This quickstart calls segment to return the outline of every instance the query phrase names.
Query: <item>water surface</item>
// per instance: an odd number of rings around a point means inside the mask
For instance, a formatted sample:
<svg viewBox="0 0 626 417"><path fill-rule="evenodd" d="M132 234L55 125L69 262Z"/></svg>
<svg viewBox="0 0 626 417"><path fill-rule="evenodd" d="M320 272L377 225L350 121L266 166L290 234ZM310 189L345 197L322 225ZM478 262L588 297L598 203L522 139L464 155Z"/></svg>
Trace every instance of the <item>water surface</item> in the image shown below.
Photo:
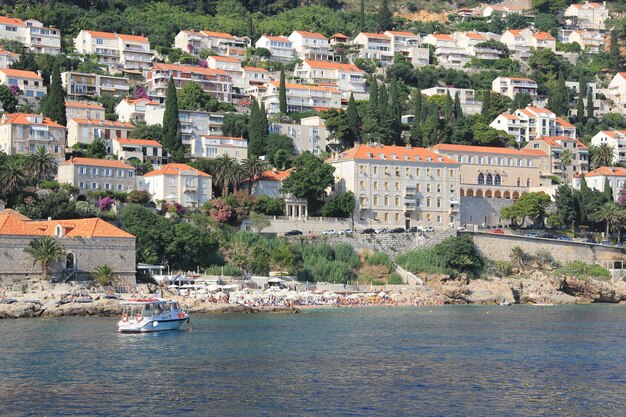
<svg viewBox="0 0 626 417"><path fill-rule="evenodd" d="M626 306L594 305L542 308L529 306L499 307L459 306L412 308L374 308L309 310L297 315L194 315L195 331L140 335L120 335L115 332L116 318L21 319L0 321L0 415L69 415L112 416L122 415L291 416L541 415L623 415L626 401Z"/></svg>

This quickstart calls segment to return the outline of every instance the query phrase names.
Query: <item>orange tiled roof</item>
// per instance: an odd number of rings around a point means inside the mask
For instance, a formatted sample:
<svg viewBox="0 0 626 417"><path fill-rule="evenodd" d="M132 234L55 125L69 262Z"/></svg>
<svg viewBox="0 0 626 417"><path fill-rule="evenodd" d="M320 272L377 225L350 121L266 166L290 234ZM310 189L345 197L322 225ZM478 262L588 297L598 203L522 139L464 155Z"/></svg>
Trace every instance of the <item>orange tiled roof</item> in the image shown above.
<svg viewBox="0 0 626 417"><path fill-rule="evenodd" d="M223 56L215 55L216 56L211 56L207 58L207 59L211 58L217 61L236 62L241 62L240 60L235 58Z"/></svg>
<svg viewBox="0 0 626 417"><path fill-rule="evenodd" d="M74 165L82 165L103 167L124 169L135 170L135 167L132 166L123 161L115 160L100 159L90 158L76 157L72 157L71 159L60 163L59 165L63 166Z"/></svg>
<svg viewBox="0 0 626 417"><path fill-rule="evenodd" d="M504 32L508 32L514 35L515 36L521 36L521 34L524 29L520 30L510 29L508 29Z"/></svg>
<svg viewBox="0 0 626 417"><path fill-rule="evenodd" d="M507 119L512 120L517 120L520 119L516 116L511 114L505 113L501 114L501 116Z"/></svg>
<svg viewBox="0 0 626 417"><path fill-rule="evenodd" d="M437 154L426 148L408 148L404 146L371 146L361 144L340 154L340 160L358 159L373 160L390 160L418 162L427 162L427 157L431 158L430 162L437 163L456 164L458 163L444 156ZM393 158L395 154L396 159Z"/></svg>
<svg viewBox="0 0 626 417"><path fill-rule="evenodd" d="M537 114L555 115L554 114L551 110L547 109L534 107L530 106L528 106L525 108Z"/></svg>
<svg viewBox="0 0 626 417"><path fill-rule="evenodd" d="M283 42L287 43L291 43L291 41L287 38L283 36L278 36L266 35L262 35L266 38L272 41Z"/></svg>
<svg viewBox="0 0 626 417"><path fill-rule="evenodd" d="M81 102L67 101L65 103L66 107L79 108L87 108L99 110L104 110L104 107L96 103Z"/></svg>
<svg viewBox="0 0 626 417"><path fill-rule="evenodd" d="M526 150L520 150L509 148L490 147L482 146L473 146L449 144L439 144L432 147L435 150L445 152L457 152L480 153L484 153L501 154L523 156L531 155L538 156L546 156L545 152L541 151L539 152L529 152Z"/></svg>
<svg viewBox="0 0 626 417"><path fill-rule="evenodd" d="M550 33L546 32L537 32L533 34L534 37L539 40L555 40L555 39Z"/></svg>
<svg viewBox="0 0 626 417"><path fill-rule="evenodd" d="M560 117L557 117L556 119L556 123L560 125L561 127L569 129L575 128L576 127L564 119Z"/></svg>
<svg viewBox="0 0 626 417"><path fill-rule="evenodd" d="M121 144L125 144L141 146L162 147L162 145L158 142L156 140L144 139L123 138L119 138L114 140Z"/></svg>
<svg viewBox="0 0 626 417"><path fill-rule="evenodd" d="M303 37L320 39L327 40L327 38L323 35L319 33L315 32L304 31L300 30L296 30L293 32L295 32L303 36Z"/></svg>
<svg viewBox="0 0 626 417"><path fill-rule="evenodd" d="M9 76L32 79L42 80L42 77L40 76L36 73L32 71L19 70L13 69L0 69L0 71L8 76Z"/></svg>
<svg viewBox="0 0 626 417"><path fill-rule="evenodd" d="M334 88L324 86L312 85L298 84L286 83L285 86L287 89L310 90L323 91L327 91L333 93L340 93L340 91ZM279 89L280 81L273 81L269 83L275 87Z"/></svg>
<svg viewBox="0 0 626 417"><path fill-rule="evenodd" d="M89 34L93 37L98 38L113 39L117 39L117 37L115 33L97 31L87 30L85 32Z"/></svg>
<svg viewBox="0 0 626 417"><path fill-rule="evenodd" d="M42 117L42 123L36 123L27 119L30 117L41 117L41 115L32 114L24 113L14 113L12 114L6 113L2 116L2 120L4 120L3 124L9 124L30 125L41 124L45 125L49 127L59 128L63 128L65 127L57 123L46 117Z"/></svg>
<svg viewBox="0 0 626 417"><path fill-rule="evenodd" d="M145 174L144 177L150 177L160 175L174 175L178 176L184 171L191 171L195 173L199 176L206 177L210 177L210 175L196 169L186 164L178 163L172 163L165 165L159 169L157 169Z"/></svg>
<svg viewBox="0 0 626 417"><path fill-rule="evenodd" d="M213 69L198 67L173 64L157 63L153 65L152 70L178 71L190 73L200 74L207 75L228 75L225 71L218 69Z"/></svg>
<svg viewBox="0 0 626 417"><path fill-rule="evenodd" d="M73 118L69 119L75 122L80 125L94 125L108 127L125 128L132 129L136 126L128 122L124 122L105 120L85 119L81 118Z"/></svg>
<svg viewBox="0 0 626 417"><path fill-rule="evenodd" d="M0 55L6 55L14 57L18 57L19 55L19 54L3 49L5 48L0 48Z"/></svg>
<svg viewBox="0 0 626 417"><path fill-rule="evenodd" d="M281 182L285 179L289 177L293 170L294 169L289 169L284 171L274 170L270 170L266 171L259 176L256 180L267 181L274 181Z"/></svg>
<svg viewBox="0 0 626 417"><path fill-rule="evenodd" d="M418 36L414 34L414 33L406 31L388 31L384 32L387 33L391 34L395 36L404 36L411 37Z"/></svg>
<svg viewBox="0 0 626 417"><path fill-rule="evenodd" d="M233 39L236 37L228 33L222 32L216 32L203 30L200 33L208 37L224 38L229 39Z"/></svg>
<svg viewBox="0 0 626 417"><path fill-rule="evenodd" d="M56 226L59 225L65 229L65 237L70 238L94 238L98 237L107 238L134 238L134 236L98 218L60 220L34 221L12 210L4 210L0 212L0 235L27 236L55 236Z"/></svg>
<svg viewBox="0 0 626 417"><path fill-rule="evenodd" d="M468 32L464 34L470 39L483 40L488 38L484 35L479 33L473 32Z"/></svg>
<svg viewBox="0 0 626 417"><path fill-rule="evenodd" d="M384 39L389 40L389 37L383 33L374 33L366 32L362 32L360 33L366 36L366 37L371 38Z"/></svg>
<svg viewBox="0 0 626 417"><path fill-rule="evenodd" d="M145 43L149 43L149 39L143 36L130 35L126 34L118 34L117 36L121 39L125 41L134 42Z"/></svg>
<svg viewBox="0 0 626 417"><path fill-rule="evenodd" d="M337 33L331 36L331 38L350 39L349 37L341 33Z"/></svg>
<svg viewBox="0 0 626 417"><path fill-rule="evenodd" d="M6 25L25 26L26 26L25 22L22 20L18 18L13 18L5 16L0 16L0 24Z"/></svg>
<svg viewBox="0 0 626 417"><path fill-rule="evenodd" d="M545 143L552 147L556 147L558 148L562 147L561 142L566 141L572 142L576 142L578 148L583 149L589 148L580 141L580 140L568 137L569 136L542 136L538 138L531 141L531 143L536 141L540 141Z"/></svg>
<svg viewBox="0 0 626 417"><path fill-rule="evenodd" d="M257 72L263 72L267 73L268 72L266 69L258 67L245 66L241 68L246 71Z"/></svg>
<svg viewBox="0 0 626 417"><path fill-rule="evenodd" d="M325 61L304 60L304 62L313 68L333 69L354 72L363 73L365 72L354 65Z"/></svg>
<svg viewBox="0 0 626 417"><path fill-rule="evenodd" d="M626 176L626 168L620 167L600 167L596 169L589 172L585 174L585 177L602 176Z"/></svg>
<svg viewBox="0 0 626 417"><path fill-rule="evenodd" d="M146 98L132 99L130 97L126 97L125 100L129 105L133 105L141 103L153 105L161 104L158 101L154 101Z"/></svg>

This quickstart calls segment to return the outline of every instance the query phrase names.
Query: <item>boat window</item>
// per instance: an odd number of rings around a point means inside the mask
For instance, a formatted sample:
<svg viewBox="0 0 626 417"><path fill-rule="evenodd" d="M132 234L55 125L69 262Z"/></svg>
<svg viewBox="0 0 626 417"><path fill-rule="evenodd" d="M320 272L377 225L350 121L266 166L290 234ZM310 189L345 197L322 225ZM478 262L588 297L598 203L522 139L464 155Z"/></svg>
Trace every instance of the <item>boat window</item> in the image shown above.
<svg viewBox="0 0 626 417"><path fill-rule="evenodd" d="M164 306L164 310L167 311L171 310L171 303L166 303Z"/></svg>
<svg viewBox="0 0 626 417"><path fill-rule="evenodd" d="M173 303L172 305L174 310L178 310L179 308L177 303Z"/></svg>

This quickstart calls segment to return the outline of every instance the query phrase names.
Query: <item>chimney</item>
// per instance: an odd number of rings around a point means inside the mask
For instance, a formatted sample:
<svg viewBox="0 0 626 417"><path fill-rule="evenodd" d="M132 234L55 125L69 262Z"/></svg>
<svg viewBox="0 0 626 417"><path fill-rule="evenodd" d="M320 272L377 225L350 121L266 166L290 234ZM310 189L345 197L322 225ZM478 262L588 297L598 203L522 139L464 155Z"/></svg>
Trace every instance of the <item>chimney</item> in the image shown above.
<svg viewBox="0 0 626 417"><path fill-rule="evenodd" d="M407 150L411 150L412 148L412 147L411 143L406 143L406 148Z"/></svg>
<svg viewBox="0 0 626 417"><path fill-rule="evenodd" d="M0 211L4 210L5 208L5 202L2 200L0 200Z"/></svg>

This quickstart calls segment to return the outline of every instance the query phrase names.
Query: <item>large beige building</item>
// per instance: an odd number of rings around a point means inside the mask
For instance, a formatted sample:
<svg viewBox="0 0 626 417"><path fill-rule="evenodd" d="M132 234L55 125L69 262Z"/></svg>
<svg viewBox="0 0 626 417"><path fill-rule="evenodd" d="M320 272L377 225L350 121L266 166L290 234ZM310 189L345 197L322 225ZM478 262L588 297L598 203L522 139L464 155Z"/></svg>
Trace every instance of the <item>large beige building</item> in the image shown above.
<svg viewBox="0 0 626 417"><path fill-rule="evenodd" d="M129 79L124 77L118 77L109 75L82 73L70 71L61 73L62 83L67 95L74 98L100 96L104 93L111 94L115 96L126 96L129 92L130 88Z"/></svg>
<svg viewBox="0 0 626 417"><path fill-rule="evenodd" d="M135 168L123 161L94 159L88 158L73 157L69 160L63 162L59 164L58 175L58 182L70 184L79 188L81 194L85 195L90 191L107 191L128 192L139 188L135 174Z"/></svg>
<svg viewBox="0 0 626 417"><path fill-rule="evenodd" d="M0 69L0 84L8 86L17 86L25 97L36 97L41 98L45 96L47 92L46 87L44 86L42 77L37 73L30 71L11 69Z"/></svg>
<svg viewBox="0 0 626 417"><path fill-rule="evenodd" d="M106 142L111 139L118 138L128 138L130 132L134 129L134 125L124 122L105 120L75 118L68 120L67 129L67 145L70 147L77 143L90 144L94 142L94 140L98 139Z"/></svg>
<svg viewBox="0 0 626 417"><path fill-rule="evenodd" d="M245 59L246 53L246 48L250 46L250 39L246 37L239 38L228 33L208 31L205 30L197 32L188 30L182 30L176 35L174 46L193 55L198 55L201 51L206 50L211 51L219 55L235 57L241 60Z"/></svg>
<svg viewBox="0 0 626 417"><path fill-rule="evenodd" d="M0 123L0 149L10 155L34 153L39 146L45 147L59 160L64 160L64 153L66 132L63 126L39 114L16 113L12 114L6 113L2 115Z"/></svg>
<svg viewBox="0 0 626 417"><path fill-rule="evenodd" d="M96 103L90 102L84 102L66 101L66 116L67 120L74 118L85 119L92 119L105 120L105 111L104 107Z"/></svg>
<svg viewBox="0 0 626 417"><path fill-rule="evenodd" d="M43 53L55 55L61 53L61 33L59 29L55 28L44 27L42 23L36 20L32 19L24 21L20 19L4 16L0 16L0 38L8 40L16 41L22 44L33 53Z"/></svg>
<svg viewBox="0 0 626 417"><path fill-rule="evenodd" d="M98 56L99 63L105 65L112 70L124 69L129 70L139 70L146 71L151 67L153 52L150 48L150 44L148 38L141 36L103 32L87 30L81 30L74 40L74 45L77 52L84 54L94 54Z"/></svg>
<svg viewBox="0 0 626 417"><path fill-rule="evenodd" d="M356 198L355 220L370 226L394 226L411 227L419 225L443 228L459 222L459 164L453 160L423 148L360 144L349 150L336 154L327 162L335 168L335 192L340 193L350 191L354 193Z"/></svg>
<svg viewBox="0 0 626 417"><path fill-rule="evenodd" d="M589 170L589 148L577 139L564 136L543 136L528 143L524 148L528 150L539 150L544 152L550 157L549 172L542 172L544 176L549 174L557 176L569 181L574 175L587 173ZM570 154L571 158L568 162L563 156L566 152Z"/></svg>
<svg viewBox="0 0 626 417"><path fill-rule="evenodd" d="M432 147L432 151L460 164L460 185L459 196L464 197L475 197L516 199L534 187L541 187L551 182L542 178L542 172L549 172L549 157L544 151L531 149L517 150L518 149L447 144L439 144Z"/></svg>
<svg viewBox="0 0 626 417"><path fill-rule="evenodd" d="M272 123L269 127L270 133L274 133L284 135L290 137L293 141L296 153L300 154L306 151L312 152L313 154L317 155L326 150L328 135L324 120L318 116L313 116L301 119L300 124L290 123ZM332 144L338 144L338 141L332 141Z"/></svg>
<svg viewBox="0 0 626 417"><path fill-rule="evenodd" d="M200 207L211 199L212 191L212 179L210 175L184 164L176 163L170 163L156 170L150 172L144 175L144 189L151 193L154 201L177 202L186 207Z"/></svg>
<svg viewBox="0 0 626 417"><path fill-rule="evenodd" d="M223 70L181 65L158 63L151 68L147 75L148 86L151 97L160 98L164 99L166 95L168 85L170 78L173 78L176 89L182 88L186 83L191 81L196 82L201 86L204 91L214 96L218 100L222 102L232 102L232 78Z"/></svg>

